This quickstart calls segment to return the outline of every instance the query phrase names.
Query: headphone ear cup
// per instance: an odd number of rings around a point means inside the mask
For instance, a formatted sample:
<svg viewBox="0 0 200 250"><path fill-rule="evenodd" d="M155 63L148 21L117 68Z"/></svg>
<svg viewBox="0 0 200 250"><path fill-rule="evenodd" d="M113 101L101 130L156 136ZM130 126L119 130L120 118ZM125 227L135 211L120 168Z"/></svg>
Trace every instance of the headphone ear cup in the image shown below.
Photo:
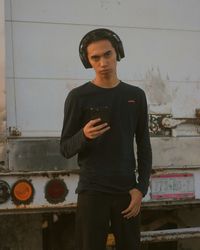
<svg viewBox="0 0 200 250"><path fill-rule="evenodd" d="M85 68L92 68L92 67L87 58L87 57L84 52L81 54L80 53L80 58Z"/></svg>
<svg viewBox="0 0 200 250"><path fill-rule="evenodd" d="M79 54L81 61L83 64L85 68L92 68L91 64L89 62L86 54L83 49L82 44L82 40L79 46Z"/></svg>
<svg viewBox="0 0 200 250"><path fill-rule="evenodd" d="M126 57L125 56L124 50L122 42L117 34L112 31L109 32L111 32L111 36L114 40L116 45L115 47L117 54L117 59L119 62L122 58Z"/></svg>
<svg viewBox="0 0 200 250"><path fill-rule="evenodd" d="M117 57L119 57L119 60L117 61L119 61L123 58L125 57L124 49L121 41L118 41L118 53Z"/></svg>

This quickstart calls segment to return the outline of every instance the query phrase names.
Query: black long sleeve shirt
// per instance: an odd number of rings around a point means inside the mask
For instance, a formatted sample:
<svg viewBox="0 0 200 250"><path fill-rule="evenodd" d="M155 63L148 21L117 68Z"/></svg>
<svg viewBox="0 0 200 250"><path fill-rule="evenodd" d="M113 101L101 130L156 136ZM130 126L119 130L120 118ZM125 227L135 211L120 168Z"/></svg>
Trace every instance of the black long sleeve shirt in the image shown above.
<svg viewBox="0 0 200 250"><path fill-rule="evenodd" d="M134 188L138 189L145 195L148 189L152 160L152 156L148 126L148 119L146 98L144 91L137 87L121 82L115 88L102 88L97 86L90 82L88 82L83 85L72 90L68 95L65 102L64 119L60 144L61 152L67 159L78 153L78 163L80 167L80 176L78 186L76 191L80 192L84 190L92 190L113 193L125 193ZM110 129L98 138L94 139L87 139L84 135L83 128L90 119L89 115L89 111L94 108L107 106L110 112L109 123ZM134 152L134 138L136 139L137 151L136 158ZM135 169L136 171L136 159L137 158L138 178L136 181Z"/></svg>

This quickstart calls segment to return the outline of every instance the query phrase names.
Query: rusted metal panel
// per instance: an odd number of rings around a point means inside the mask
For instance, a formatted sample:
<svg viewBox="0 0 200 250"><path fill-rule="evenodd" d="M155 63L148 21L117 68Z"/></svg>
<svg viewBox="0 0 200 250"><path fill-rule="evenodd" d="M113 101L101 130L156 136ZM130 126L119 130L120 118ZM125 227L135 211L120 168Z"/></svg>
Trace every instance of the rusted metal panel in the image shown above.
<svg viewBox="0 0 200 250"><path fill-rule="evenodd" d="M198 137L168 137L164 138L151 138L153 155L153 167L154 169L165 168L169 168L167 169L174 168L187 168L199 167L200 165L199 148L200 150L200 138Z"/></svg>
<svg viewBox="0 0 200 250"><path fill-rule="evenodd" d="M78 169L76 157L68 160L61 156L59 149L59 138L49 138L44 139L40 138L36 139L32 138L22 139L9 139L8 144L8 149L9 169L17 171L21 170L32 171L41 170L64 170L70 169L74 170ZM175 138L167 137L165 138L151 138L152 147L153 151L153 168L156 169L169 168L194 168L200 166L199 150L200 146L200 139L197 137L179 137Z"/></svg>
<svg viewBox="0 0 200 250"><path fill-rule="evenodd" d="M200 200L198 199L187 199L183 200L150 200L147 202L143 202L142 205L142 210L159 210L171 210L183 208L200 208Z"/></svg>
<svg viewBox="0 0 200 250"><path fill-rule="evenodd" d="M61 155L60 150L59 142L60 142L59 138L45 139L34 139L28 138L30 139L14 139L8 141L8 160L9 170L20 171L41 171L64 170L74 170L78 169L78 166L76 157L67 160Z"/></svg>

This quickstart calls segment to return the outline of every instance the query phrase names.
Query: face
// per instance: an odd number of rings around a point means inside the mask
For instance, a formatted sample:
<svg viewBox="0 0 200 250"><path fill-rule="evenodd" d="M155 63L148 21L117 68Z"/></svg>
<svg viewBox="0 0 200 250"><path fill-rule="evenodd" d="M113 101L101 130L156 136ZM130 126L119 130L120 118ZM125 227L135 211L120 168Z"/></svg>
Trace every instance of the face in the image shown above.
<svg viewBox="0 0 200 250"><path fill-rule="evenodd" d="M111 43L109 40L99 40L101 41L94 42L88 45L87 49L87 53L88 59L91 65L95 71L97 76L104 77L109 77L115 74L116 74L117 59L116 58L116 52Z"/></svg>

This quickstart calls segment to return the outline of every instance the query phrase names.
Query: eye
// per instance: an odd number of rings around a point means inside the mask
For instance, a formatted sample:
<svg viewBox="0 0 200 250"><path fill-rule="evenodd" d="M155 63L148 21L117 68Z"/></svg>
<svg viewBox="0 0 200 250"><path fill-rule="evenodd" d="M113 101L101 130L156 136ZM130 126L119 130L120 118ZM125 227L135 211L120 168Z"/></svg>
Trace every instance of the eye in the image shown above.
<svg viewBox="0 0 200 250"><path fill-rule="evenodd" d="M107 58L110 57L112 55L112 51L108 51L103 55Z"/></svg>
<svg viewBox="0 0 200 250"><path fill-rule="evenodd" d="M98 56L92 56L91 59L96 62L99 61L100 57Z"/></svg>

